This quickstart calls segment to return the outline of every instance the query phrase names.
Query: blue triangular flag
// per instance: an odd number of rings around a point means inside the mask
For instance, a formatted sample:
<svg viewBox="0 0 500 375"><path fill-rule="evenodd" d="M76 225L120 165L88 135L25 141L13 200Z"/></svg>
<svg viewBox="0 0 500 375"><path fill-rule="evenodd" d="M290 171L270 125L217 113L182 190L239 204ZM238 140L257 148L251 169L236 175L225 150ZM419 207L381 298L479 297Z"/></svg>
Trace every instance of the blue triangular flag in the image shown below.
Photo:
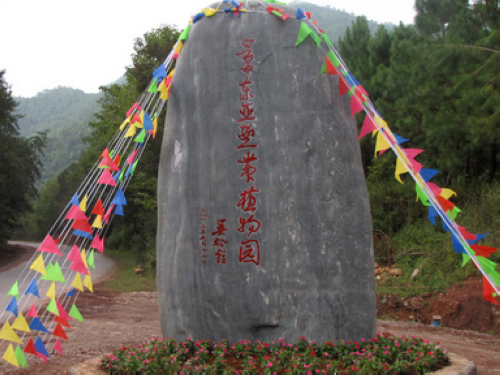
<svg viewBox="0 0 500 375"><path fill-rule="evenodd" d="M77 230L76 229L73 231L73 235L83 237L88 238L92 240L93 240L93 238L92 234L83 231Z"/></svg>
<svg viewBox="0 0 500 375"><path fill-rule="evenodd" d="M404 138L394 133L393 134L396 140L396 142L398 145L408 141L410 140L406 138Z"/></svg>
<svg viewBox="0 0 500 375"><path fill-rule="evenodd" d="M351 86L359 86L360 84L358 80L349 72L346 77L349 82L350 80Z"/></svg>
<svg viewBox="0 0 500 375"><path fill-rule="evenodd" d="M80 203L78 199L77 193L75 193L75 194L72 198L70 203L77 206L80 206Z"/></svg>
<svg viewBox="0 0 500 375"><path fill-rule="evenodd" d="M473 240L469 240L467 241L470 245L474 245L479 241L485 238L489 233L486 233L481 235L477 235L476 234L477 238Z"/></svg>
<svg viewBox="0 0 500 375"><path fill-rule="evenodd" d="M202 12L197 14L193 17L193 24L200 20L205 14Z"/></svg>
<svg viewBox="0 0 500 375"><path fill-rule="evenodd" d="M125 196L123 192L119 187L112 202L111 201L111 205L115 204L116 205L127 205L127 202Z"/></svg>
<svg viewBox="0 0 500 375"><path fill-rule="evenodd" d="M439 171L431 169L422 168L419 173L424 180L425 182L429 182L436 174L440 173Z"/></svg>
<svg viewBox="0 0 500 375"><path fill-rule="evenodd" d="M115 215L124 216L125 216L123 210L123 206L119 205L117 205L115 209Z"/></svg>
<svg viewBox="0 0 500 375"><path fill-rule="evenodd" d="M167 72L165 67L163 63L154 71L153 76L154 77L155 77L159 80L167 76Z"/></svg>
<svg viewBox="0 0 500 375"><path fill-rule="evenodd" d="M448 222L448 218L444 217L446 218L442 218L443 230L447 232L448 232L452 233L451 232L450 226Z"/></svg>
<svg viewBox="0 0 500 375"><path fill-rule="evenodd" d="M296 16L297 20L298 20L302 19L307 18L303 11L299 8L297 8Z"/></svg>
<svg viewBox="0 0 500 375"><path fill-rule="evenodd" d="M240 4L235 0L231 0L231 1L234 6L234 7L238 7Z"/></svg>
<svg viewBox="0 0 500 375"><path fill-rule="evenodd" d="M150 117L147 112L145 112L144 117L143 129L147 131L152 131L154 130L154 126L152 121Z"/></svg>
<svg viewBox="0 0 500 375"><path fill-rule="evenodd" d="M40 298L39 295L38 289L36 281L36 279L34 278L26 290L24 294L27 295L29 292L38 298Z"/></svg>
<svg viewBox="0 0 500 375"><path fill-rule="evenodd" d="M463 245L453 233L452 235L452 240L453 248L454 252L458 253L467 254L467 252L464 247Z"/></svg>
<svg viewBox="0 0 500 375"><path fill-rule="evenodd" d="M77 289L75 288L74 288L69 292L68 291L67 296L71 297L73 296Z"/></svg>
<svg viewBox="0 0 500 375"><path fill-rule="evenodd" d="M120 174L121 173L116 173L113 177L113 178L116 184L117 183L118 183L119 178Z"/></svg>
<svg viewBox="0 0 500 375"><path fill-rule="evenodd" d="M43 355L48 358L49 358L49 353L48 353L44 344L41 338L39 337L37 337L37 338L34 345L35 345L35 348L38 353Z"/></svg>
<svg viewBox="0 0 500 375"><path fill-rule="evenodd" d="M18 315L17 306L17 302L16 297L13 297L11 301L6 309L6 311L10 311L11 312L17 317Z"/></svg>
<svg viewBox="0 0 500 375"><path fill-rule="evenodd" d="M439 215L438 214L437 210L431 205L430 207L429 205L428 216L428 220L435 226L437 226L435 218Z"/></svg>
<svg viewBox="0 0 500 375"><path fill-rule="evenodd" d="M48 333L50 333L43 325L39 319L38 317L34 317L30 324L29 323L29 328L32 330L36 330ZM38 349L37 350L38 352Z"/></svg>

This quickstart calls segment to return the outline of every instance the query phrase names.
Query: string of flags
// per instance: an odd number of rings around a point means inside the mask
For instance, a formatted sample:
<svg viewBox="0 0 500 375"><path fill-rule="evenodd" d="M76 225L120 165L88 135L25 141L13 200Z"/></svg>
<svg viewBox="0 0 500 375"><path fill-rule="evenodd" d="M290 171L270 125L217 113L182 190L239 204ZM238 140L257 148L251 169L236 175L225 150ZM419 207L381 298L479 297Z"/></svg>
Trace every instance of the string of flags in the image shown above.
<svg viewBox="0 0 500 375"><path fill-rule="evenodd" d="M495 269L497 264L486 258L498 249L476 244L487 234L472 234L454 221L461 210L449 200L457 193L429 182L439 171L425 168L415 159L424 151L419 149L403 149L400 145L409 140L392 132L371 101L367 92L350 72L326 34L311 19L311 14L298 9L295 15L286 14L279 6L284 3L271 0L258 1L262 9L250 8L245 1L226 0L219 2L217 9L205 8L193 17L165 61L154 71L150 84L140 98L125 114L125 119L43 241L25 269L4 298L10 301L0 317L4 323L0 331L0 338L4 353L2 358L13 366L29 368L28 360L39 358L45 362L54 353L63 354L62 340L69 340L66 333L74 321L85 321L76 304L79 294L88 291L93 292L92 270L95 269L96 254L104 254L106 234L115 215L124 216L127 203L125 192L148 142L157 135L158 119L169 97L175 72L172 66L187 42L192 25L203 18L221 13L239 19L243 13L252 12L266 13L285 21L291 20L300 21L296 47L310 39L326 54L320 73L338 76L339 95L350 95L351 116L363 111L366 115L358 138L371 133L376 137L375 158L390 149L397 155L395 178L402 184L401 175L408 173L415 182L417 198L429 209L428 218L436 226L436 217L440 216L444 230L450 232L454 251L463 255L463 265L470 261L483 273L483 293L486 300L496 304L495 298L500 292L500 275ZM232 7L219 10L221 3L231 3Z"/></svg>

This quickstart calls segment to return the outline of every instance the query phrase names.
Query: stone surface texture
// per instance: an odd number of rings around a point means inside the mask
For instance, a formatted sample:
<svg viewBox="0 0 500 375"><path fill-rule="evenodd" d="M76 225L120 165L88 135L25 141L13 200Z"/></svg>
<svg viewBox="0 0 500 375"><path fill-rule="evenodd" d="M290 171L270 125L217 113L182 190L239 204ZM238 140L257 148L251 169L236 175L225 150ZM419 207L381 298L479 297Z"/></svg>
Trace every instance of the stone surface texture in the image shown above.
<svg viewBox="0 0 500 375"><path fill-rule="evenodd" d="M376 308L371 218L355 123L351 116L348 95L339 98L338 77L319 74L326 51L318 48L310 38L295 48L300 22L292 18L285 22L267 13L243 13L240 18L220 13L195 23L178 60L169 100L160 165L158 196L159 219L157 239L157 277L161 326L165 337L237 341L242 339L271 340L282 337L291 343L303 336L317 341L374 337L376 330ZM242 56L236 54L246 49L240 42L252 38L253 70L249 72L251 101L256 119L251 123L256 135L250 142L259 146L251 149L237 149L239 144L242 83L246 76ZM241 242L252 239L260 244L260 264L240 262ZM215 244L218 220L226 220L227 233L223 237L227 263L218 265ZM251 186L257 189L255 211L244 211L237 206L242 192ZM248 154L256 156L254 182L241 177L243 164L236 162ZM251 213L262 225L256 233L239 233L240 218L249 218ZM207 252L203 251L201 227L207 225ZM295 15L295 9L279 5L287 13ZM199 214L206 211L206 222Z"/></svg>

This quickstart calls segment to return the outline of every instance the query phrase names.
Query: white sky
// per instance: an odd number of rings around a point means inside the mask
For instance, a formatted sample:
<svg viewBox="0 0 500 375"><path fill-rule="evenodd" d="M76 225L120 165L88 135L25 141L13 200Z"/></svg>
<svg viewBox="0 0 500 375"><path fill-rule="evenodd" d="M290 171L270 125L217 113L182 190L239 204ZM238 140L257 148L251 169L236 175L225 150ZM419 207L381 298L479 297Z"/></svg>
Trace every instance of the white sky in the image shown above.
<svg viewBox="0 0 500 375"><path fill-rule="evenodd" d="M126 66L130 65L134 39L155 28L165 25L176 25L182 29L186 26L191 16L214 1L204 0L142 0L138 1L124 0L88 0L79 2L72 0L0 0L0 70L7 70L5 77L15 96L31 97L43 90L63 86L77 88L89 93L98 92L98 87L113 82L122 76ZM402 21L406 24L413 23L415 0L309 0L317 5L327 5L380 22L391 22L397 24Z"/></svg>

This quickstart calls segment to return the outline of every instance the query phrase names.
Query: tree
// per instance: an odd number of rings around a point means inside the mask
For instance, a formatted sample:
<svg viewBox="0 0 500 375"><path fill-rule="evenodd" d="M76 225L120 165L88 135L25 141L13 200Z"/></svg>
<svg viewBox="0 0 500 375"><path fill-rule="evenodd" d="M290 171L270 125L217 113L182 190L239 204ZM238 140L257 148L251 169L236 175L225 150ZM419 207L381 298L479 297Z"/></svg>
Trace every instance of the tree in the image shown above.
<svg viewBox="0 0 500 375"><path fill-rule="evenodd" d="M46 133L39 133L35 136L28 138L20 137L17 121L19 117L15 112L18 103L13 99L11 90L4 77L5 72L3 69L0 73L0 148L2 152L2 159L0 165L0 247L5 245L22 214L31 209L31 202L37 193L36 186L37 179L40 175L41 165L40 158L47 139Z"/></svg>

